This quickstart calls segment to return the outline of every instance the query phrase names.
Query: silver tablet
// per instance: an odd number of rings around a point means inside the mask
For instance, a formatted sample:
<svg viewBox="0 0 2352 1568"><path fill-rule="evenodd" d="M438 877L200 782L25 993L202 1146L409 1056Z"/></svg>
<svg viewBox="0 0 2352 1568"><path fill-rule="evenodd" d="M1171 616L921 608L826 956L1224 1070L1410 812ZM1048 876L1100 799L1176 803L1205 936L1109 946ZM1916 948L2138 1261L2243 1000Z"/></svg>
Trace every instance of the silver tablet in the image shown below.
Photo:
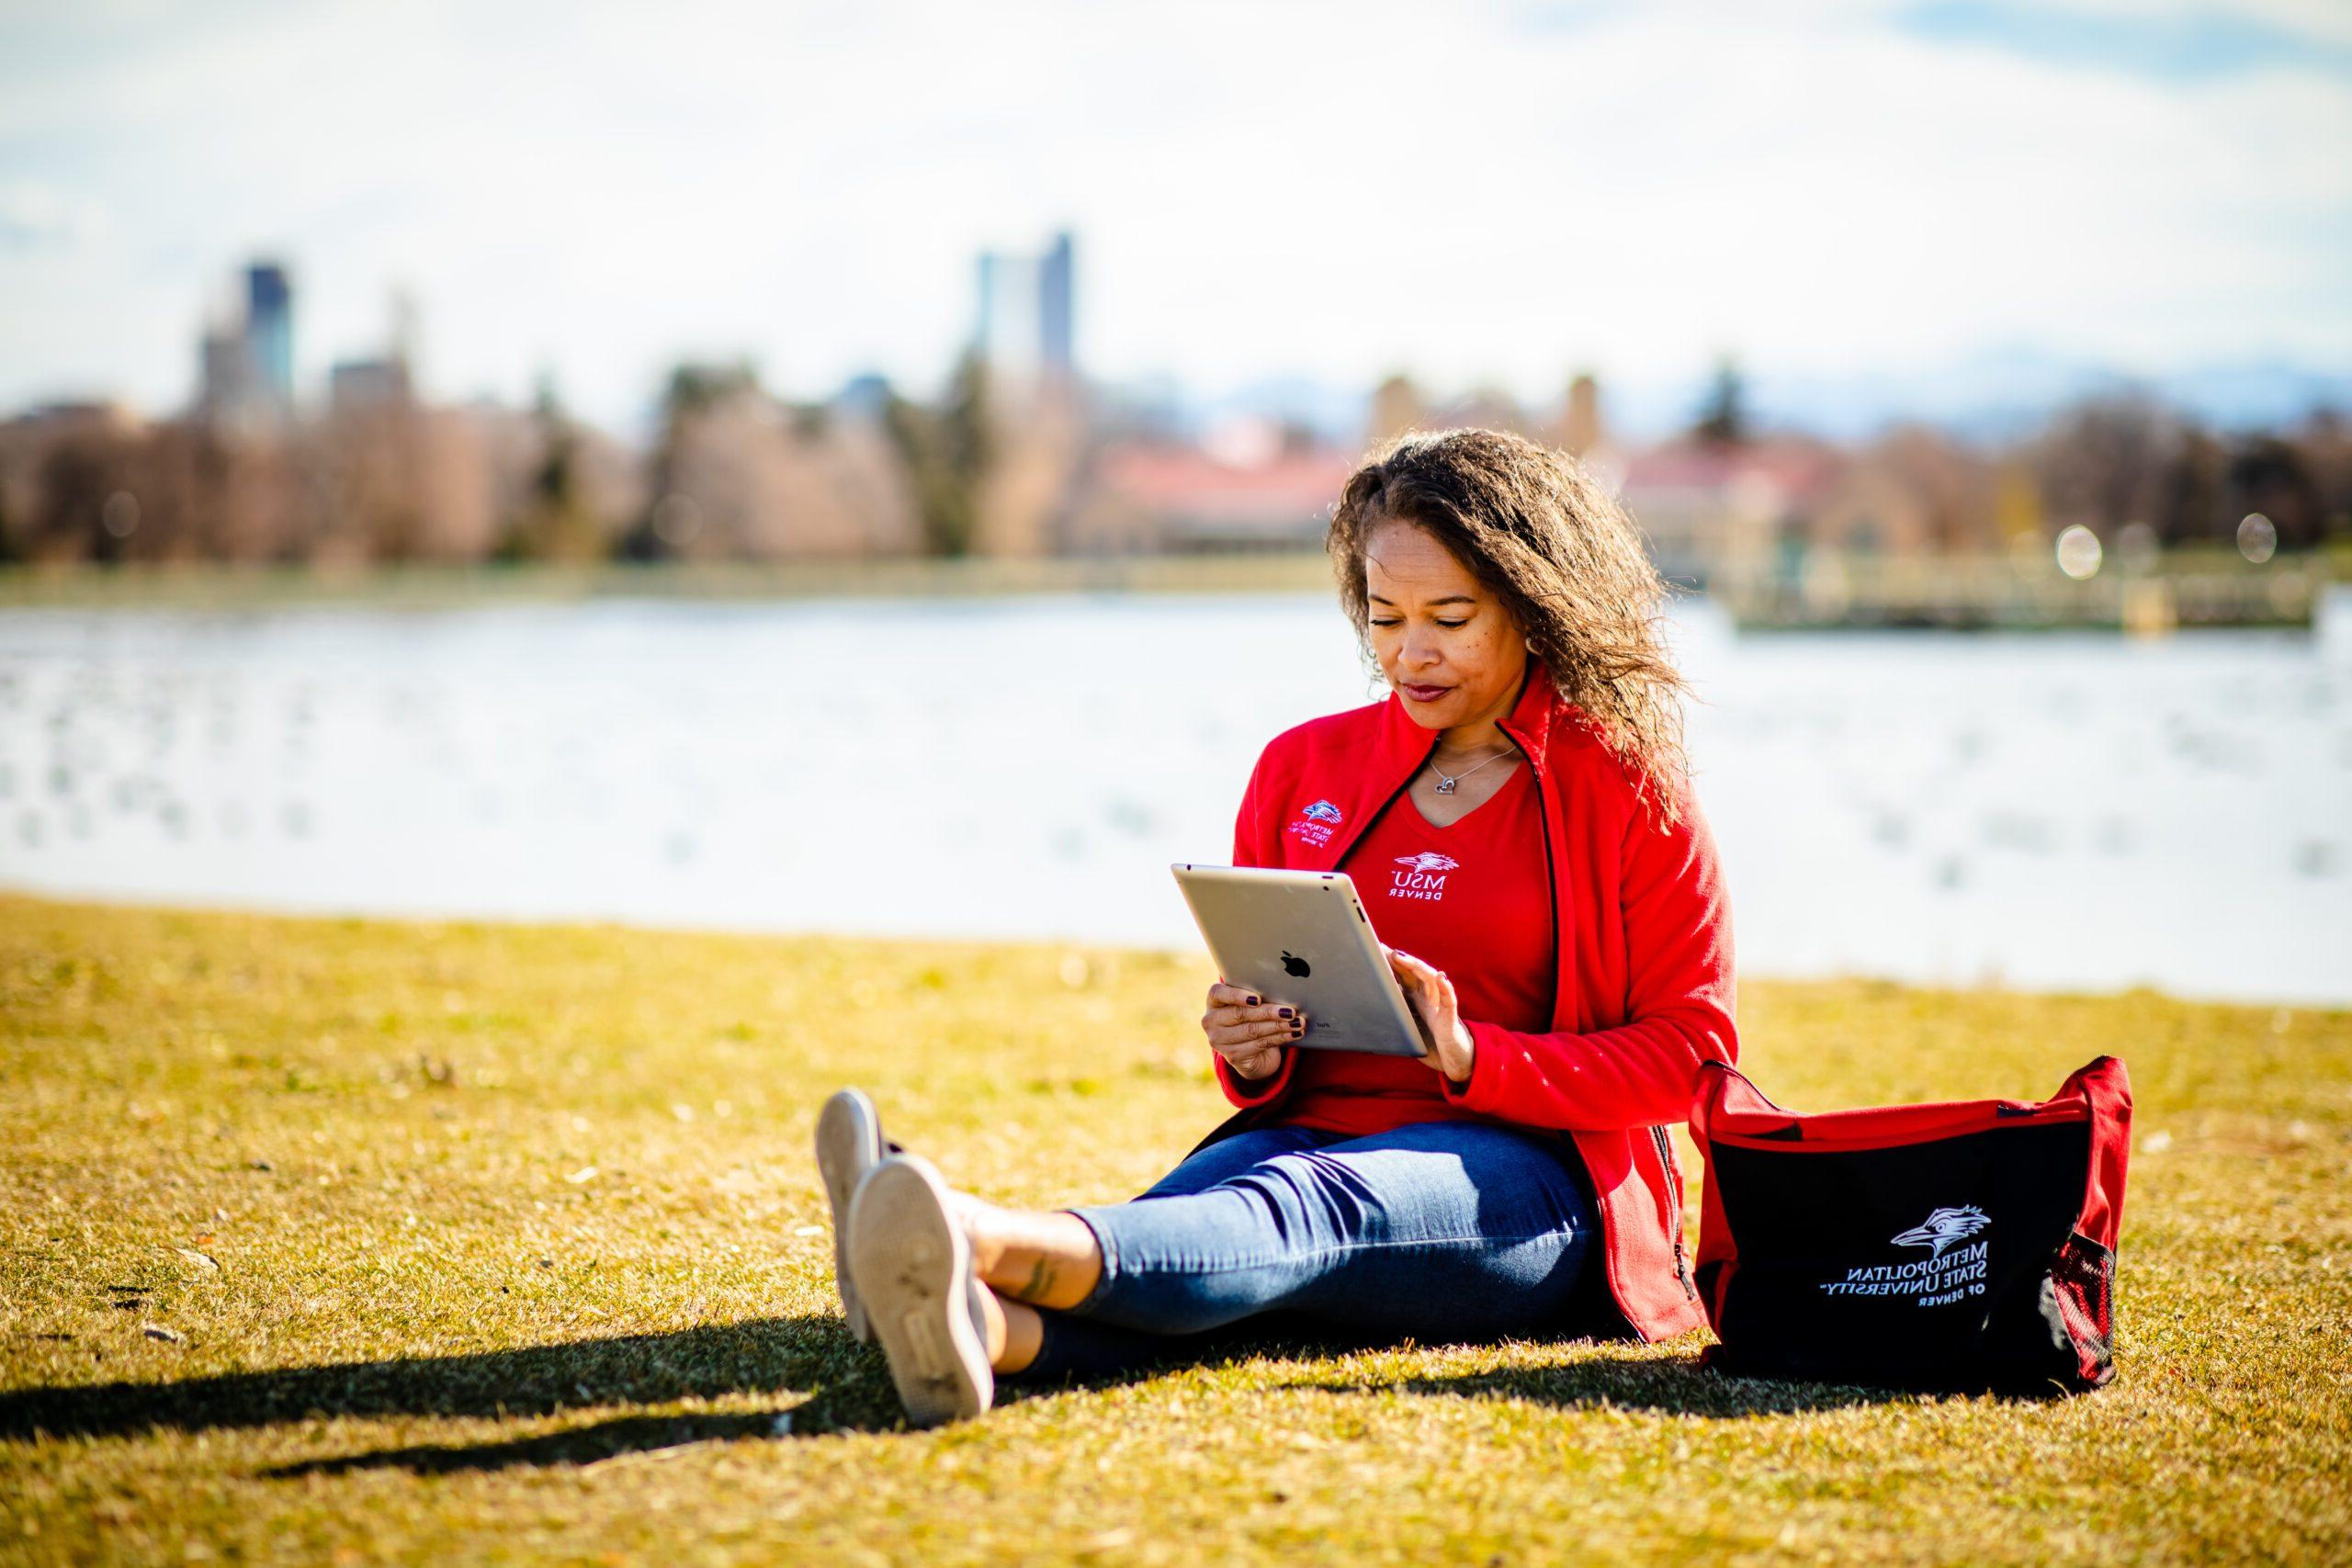
<svg viewBox="0 0 2352 1568"><path fill-rule="evenodd" d="M1341 874L1178 863L1171 868L1225 982L1301 1010L1307 1023L1303 1046L1409 1056L1427 1055L1425 1034L1388 965L1351 878Z"/></svg>

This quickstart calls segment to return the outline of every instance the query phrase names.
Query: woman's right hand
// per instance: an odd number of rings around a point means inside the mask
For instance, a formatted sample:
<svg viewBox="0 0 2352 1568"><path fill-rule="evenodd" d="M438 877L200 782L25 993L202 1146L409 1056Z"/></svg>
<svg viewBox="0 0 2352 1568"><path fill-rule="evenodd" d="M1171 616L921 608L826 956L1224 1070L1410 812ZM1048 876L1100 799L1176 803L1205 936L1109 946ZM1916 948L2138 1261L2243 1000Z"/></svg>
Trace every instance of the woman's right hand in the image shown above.
<svg viewBox="0 0 2352 1568"><path fill-rule="evenodd" d="M1242 1079L1255 1080L1272 1076L1281 1067L1282 1047L1304 1037L1305 1017L1291 1007L1267 1003L1255 993L1220 982L1210 985L1202 1025L1210 1045Z"/></svg>

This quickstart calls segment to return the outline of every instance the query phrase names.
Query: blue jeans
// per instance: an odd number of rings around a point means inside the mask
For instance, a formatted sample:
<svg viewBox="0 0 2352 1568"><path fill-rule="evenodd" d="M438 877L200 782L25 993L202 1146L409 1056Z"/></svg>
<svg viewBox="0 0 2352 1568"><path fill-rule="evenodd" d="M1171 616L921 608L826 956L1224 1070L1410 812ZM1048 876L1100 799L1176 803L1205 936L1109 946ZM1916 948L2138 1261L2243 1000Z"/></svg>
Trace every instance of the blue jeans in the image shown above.
<svg viewBox="0 0 2352 1568"><path fill-rule="evenodd" d="M1576 1154L1551 1134L1478 1122L1428 1122L1363 1137L1285 1125L1246 1130L1197 1151L1146 1192L1126 1203L1068 1209L1091 1229L1102 1251L1102 1277L1085 1300L1065 1312L1045 1311L1042 1350L1017 1376L1100 1375L1164 1357L1171 1337L1200 1334L1264 1313L1283 1312L1346 1331L1442 1344L1532 1335L1557 1326L1599 1227L1596 1211L1571 1163Z"/></svg>

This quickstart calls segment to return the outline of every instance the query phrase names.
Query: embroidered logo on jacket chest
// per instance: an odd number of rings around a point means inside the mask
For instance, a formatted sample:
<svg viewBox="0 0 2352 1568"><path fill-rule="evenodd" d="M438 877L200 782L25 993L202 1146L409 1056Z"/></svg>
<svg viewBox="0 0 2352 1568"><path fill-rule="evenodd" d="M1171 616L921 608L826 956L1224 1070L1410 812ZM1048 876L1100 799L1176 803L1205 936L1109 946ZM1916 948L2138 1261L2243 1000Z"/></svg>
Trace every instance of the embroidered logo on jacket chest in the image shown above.
<svg viewBox="0 0 2352 1568"><path fill-rule="evenodd" d="M1286 829L1287 833L1312 847L1321 848L1329 843L1335 829L1344 819L1341 811L1328 800L1318 799L1302 809Z"/></svg>

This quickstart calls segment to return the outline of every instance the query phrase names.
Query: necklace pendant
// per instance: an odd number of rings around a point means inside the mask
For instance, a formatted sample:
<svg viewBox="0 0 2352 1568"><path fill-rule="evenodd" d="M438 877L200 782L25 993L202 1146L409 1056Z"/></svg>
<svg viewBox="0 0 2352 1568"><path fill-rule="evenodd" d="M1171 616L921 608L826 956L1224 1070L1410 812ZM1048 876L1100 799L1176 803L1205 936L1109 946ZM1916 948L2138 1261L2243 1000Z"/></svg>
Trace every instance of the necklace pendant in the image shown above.
<svg viewBox="0 0 2352 1568"><path fill-rule="evenodd" d="M1454 794L1458 779L1441 775L1435 790L1438 795L1449 795Z"/></svg>

